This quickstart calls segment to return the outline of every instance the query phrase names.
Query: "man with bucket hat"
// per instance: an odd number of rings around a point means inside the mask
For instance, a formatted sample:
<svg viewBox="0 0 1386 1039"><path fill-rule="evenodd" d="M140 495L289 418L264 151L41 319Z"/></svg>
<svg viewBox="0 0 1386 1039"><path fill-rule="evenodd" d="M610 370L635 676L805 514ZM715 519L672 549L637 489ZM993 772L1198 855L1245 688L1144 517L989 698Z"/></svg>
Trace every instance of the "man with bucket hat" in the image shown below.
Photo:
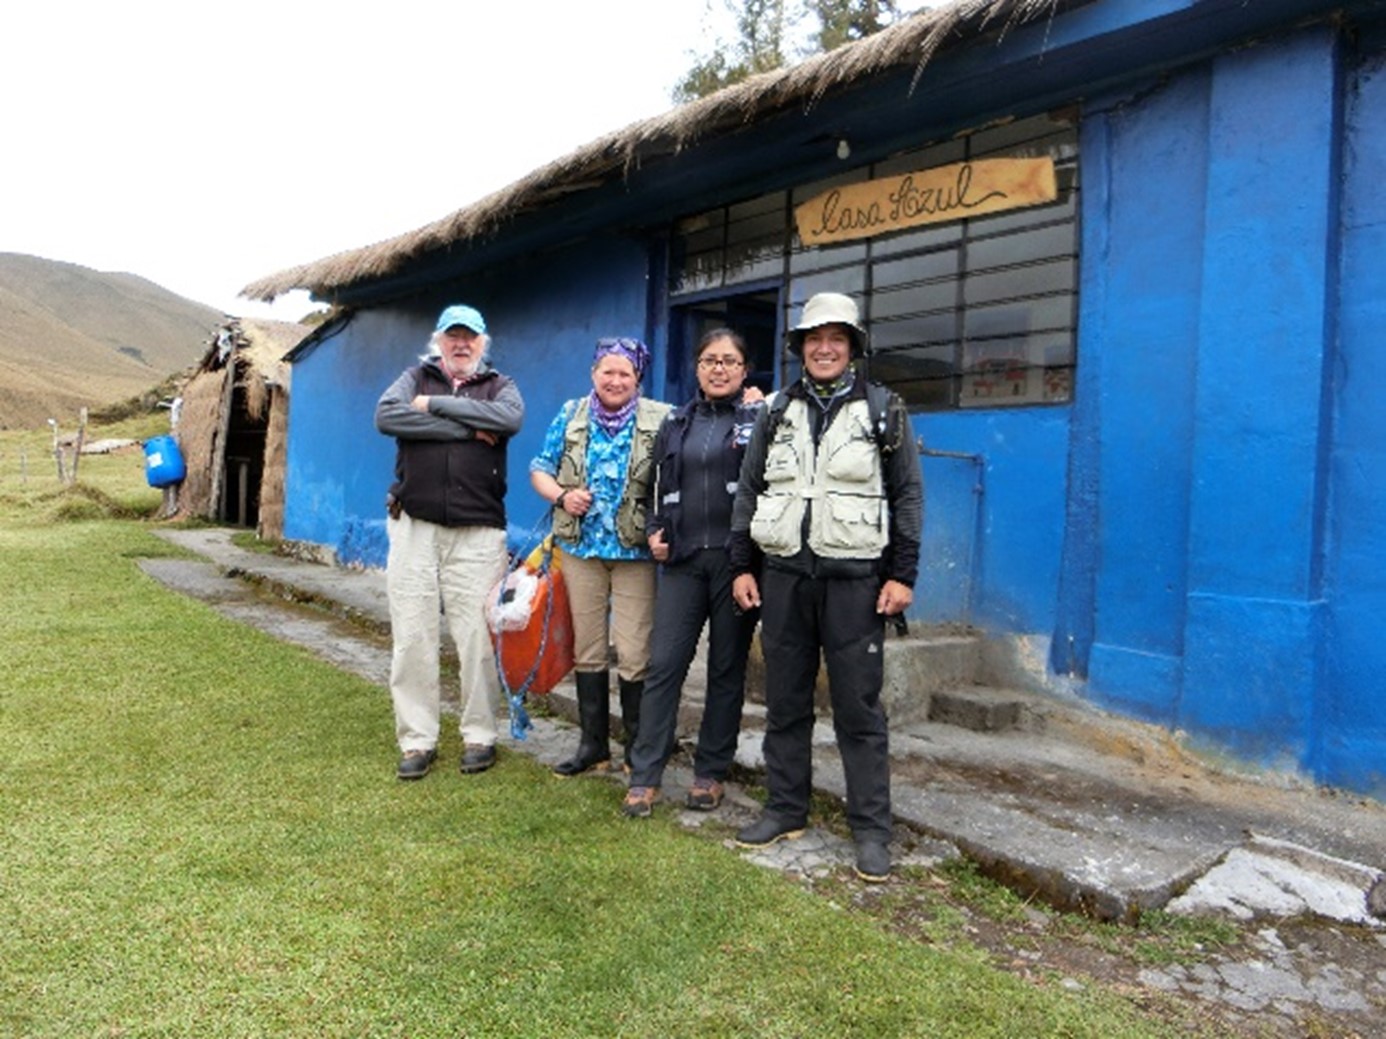
<svg viewBox="0 0 1386 1039"><path fill-rule="evenodd" d="M803 378L782 391L758 420L746 449L733 510L729 547L734 599L743 610L761 608L761 640L765 659L767 712L764 745L768 798L762 816L736 834L738 845L755 848L800 836L806 827L811 789L815 683L822 657L827 667L833 723L847 785L847 818L856 846L856 872L864 881L885 881L890 875L891 810L887 720L881 701L885 617L900 614L912 604L924 510L922 478L905 405L898 395L866 379L855 363L867 354L868 339L855 302L845 294L821 293L810 298L788 339L789 350L803 359ZM759 581L755 575L757 556L764 556Z"/></svg>
<svg viewBox="0 0 1386 1039"><path fill-rule="evenodd" d="M387 498L389 547L387 578L393 644L390 685L401 757L396 774L400 780L423 779L436 759L440 727L439 629L440 599L458 655L461 695L462 774L483 772L495 763L499 685L484 613L486 594L506 573L506 443L521 427L525 407L515 383L489 366L486 322L476 308L459 303L442 310L422 361L406 369L378 400L375 418L377 430L397 440L395 479Z"/></svg>

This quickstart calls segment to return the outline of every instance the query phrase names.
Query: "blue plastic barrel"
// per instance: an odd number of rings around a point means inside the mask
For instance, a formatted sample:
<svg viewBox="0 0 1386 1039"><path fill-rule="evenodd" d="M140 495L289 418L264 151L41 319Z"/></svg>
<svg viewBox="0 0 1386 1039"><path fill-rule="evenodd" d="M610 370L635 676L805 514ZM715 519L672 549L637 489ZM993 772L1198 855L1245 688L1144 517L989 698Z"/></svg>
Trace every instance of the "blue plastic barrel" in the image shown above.
<svg viewBox="0 0 1386 1039"><path fill-rule="evenodd" d="M144 442L144 447L147 481L151 487L160 488L179 483L184 479L186 472L185 462L174 436L165 435L152 438Z"/></svg>

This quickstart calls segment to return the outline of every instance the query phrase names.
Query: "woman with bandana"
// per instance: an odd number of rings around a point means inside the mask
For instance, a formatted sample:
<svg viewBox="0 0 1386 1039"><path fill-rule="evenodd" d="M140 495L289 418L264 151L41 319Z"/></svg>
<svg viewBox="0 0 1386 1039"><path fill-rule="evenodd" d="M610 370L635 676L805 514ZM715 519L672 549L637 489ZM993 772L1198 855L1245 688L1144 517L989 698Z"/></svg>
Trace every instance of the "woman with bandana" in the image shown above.
<svg viewBox="0 0 1386 1039"><path fill-rule="evenodd" d="M598 340L591 372L593 389L586 396L566 402L550 424L542 448L530 465L531 486L553 507L553 533L564 554L563 568L573 619L576 682L581 736L575 755L553 767L556 775L566 777L610 767L608 643L614 643L627 764L638 725L639 708L649 662L657 571L646 536L646 503L655 436L670 406L640 397L640 381L650 361L649 349L636 338L607 338Z"/></svg>

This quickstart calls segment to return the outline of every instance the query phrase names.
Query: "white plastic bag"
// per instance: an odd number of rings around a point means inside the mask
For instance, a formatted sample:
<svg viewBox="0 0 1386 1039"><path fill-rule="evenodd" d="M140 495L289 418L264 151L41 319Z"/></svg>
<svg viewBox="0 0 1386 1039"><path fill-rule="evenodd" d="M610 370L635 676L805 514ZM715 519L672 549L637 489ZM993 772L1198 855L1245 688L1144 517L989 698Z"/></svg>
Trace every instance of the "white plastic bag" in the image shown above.
<svg viewBox="0 0 1386 1039"><path fill-rule="evenodd" d="M486 615L489 628L492 633L523 631L529 623L539 582L538 576L525 567L518 567L492 589L487 601Z"/></svg>

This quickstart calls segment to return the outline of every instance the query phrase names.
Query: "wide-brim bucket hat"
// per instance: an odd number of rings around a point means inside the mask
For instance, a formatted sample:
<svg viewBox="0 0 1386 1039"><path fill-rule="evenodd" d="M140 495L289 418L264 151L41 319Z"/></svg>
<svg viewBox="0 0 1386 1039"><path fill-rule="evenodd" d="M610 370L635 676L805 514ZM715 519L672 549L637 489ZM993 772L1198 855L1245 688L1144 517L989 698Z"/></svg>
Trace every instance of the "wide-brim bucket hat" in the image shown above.
<svg viewBox="0 0 1386 1039"><path fill-rule="evenodd" d="M853 342L853 352L855 356L863 356L868 352L869 342L867 333L861 322L857 303L849 296L839 293L825 292L813 295L805 304L798 323L787 335L788 345L792 353L801 357L804 337L810 330L829 324L839 324L849 329Z"/></svg>

